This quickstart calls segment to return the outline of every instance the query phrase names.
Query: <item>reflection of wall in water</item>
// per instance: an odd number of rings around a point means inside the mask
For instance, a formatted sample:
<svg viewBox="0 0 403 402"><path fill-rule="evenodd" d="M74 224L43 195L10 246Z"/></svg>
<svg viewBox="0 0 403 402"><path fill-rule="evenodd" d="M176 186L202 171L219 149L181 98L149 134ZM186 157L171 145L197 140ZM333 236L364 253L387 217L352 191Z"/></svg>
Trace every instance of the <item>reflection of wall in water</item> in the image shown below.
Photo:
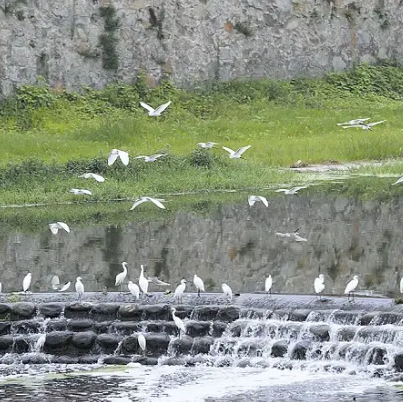
<svg viewBox="0 0 403 402"><path fill-rule="evenodd" d="M249 291L262 290L265 275L271 274L274 278L273 292L312 292L312 282L319 272L326 274L326 291L341 293L353 273L361 276L360 288L384 292L397 291L403 254L401 238L403 198L381 203L375 201L365 202L353 199L337 199L294 197L283 196L271 200L268 209L258 203L251 209L247 204L225 205L204 218L193 213L178 212L171 220L143 223L131 223L124 227L91 228L73 227L70 234L62 233L54 237L46 227L43 233L36 235L11 234L0 238L0 265L2 269L0 280L5 291L20 289L23 276L29 271L33 273L33 290L46 290L52 276L57 272L62 282L75 279L80 273L88 290L101 290L104 285L113 290L115 275L121 271L121 261L128 261L129 279L138 281L140 263L145 265L150 276L156 275L176 285L182 277L191 280L196 271L212 290L218 290L222 282L227 282L234 290ZM290 232L299 228L301 236L308 237L308 243L298 243L276 237L275 232Z"/></svg>

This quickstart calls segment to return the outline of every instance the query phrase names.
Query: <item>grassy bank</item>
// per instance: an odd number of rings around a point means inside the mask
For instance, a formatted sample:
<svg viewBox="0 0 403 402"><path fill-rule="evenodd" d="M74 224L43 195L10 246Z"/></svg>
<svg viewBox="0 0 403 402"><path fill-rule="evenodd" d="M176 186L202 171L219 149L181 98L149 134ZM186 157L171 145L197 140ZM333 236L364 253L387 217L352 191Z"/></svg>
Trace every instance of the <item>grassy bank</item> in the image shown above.
<svg viewBox="0 0 403 402"><path fill-rule="evenodd" d="M387 65L375 67L364 65L346 73L331 74L321 79L302 79L282 82L266 81L225 83L213 87L186 91L177 89L167 82L157 88L149 89L141 76L133 86L113 85L101 91L85 89L79 94L52 89L42 82L37 86L24 86L19 89L16 97L5 101L1 106L0 125L1 156L0 161L0 204L76 202L77 198L69 193L70 188L90 188L94 194L91 199L100 201L173 192L260 188L282 183L300 183L306 180L305 176L277 169L294 163L299 159L307 163L338 162L399 158L403 148L403 120L400 115L403 104L403 69ZM358 117L371 117L371 121L388 120L371 131L356 128L345 130L335 124ZM128 151L132 158L128 168L118 163L108 168L106 161L112 147ZM174 101L161 118L152 118L138 105L141 99L155 107L169 99ZM222 145L235 149L248 144L252 146L245 154L246 160L230 160ZM104 184L79 178L79 174L92 171L102 173L108 179ZM155 163L146 163L132 157L151 154L162 151L169 155ZM197 142L212 141L219 143L218 148L207 152L197 148Z"/></svg>

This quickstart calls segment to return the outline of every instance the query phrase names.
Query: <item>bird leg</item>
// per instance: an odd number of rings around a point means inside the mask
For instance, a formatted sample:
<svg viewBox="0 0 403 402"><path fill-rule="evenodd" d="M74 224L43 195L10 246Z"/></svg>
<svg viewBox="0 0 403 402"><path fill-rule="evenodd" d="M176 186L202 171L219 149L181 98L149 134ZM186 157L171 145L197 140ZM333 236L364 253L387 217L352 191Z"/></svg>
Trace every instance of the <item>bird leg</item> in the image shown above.
<svg viewBox="0 0 403 402"><path fill-rule="evenodd" d="M198 289L198 297L200 297L200 289Z"/></svg>

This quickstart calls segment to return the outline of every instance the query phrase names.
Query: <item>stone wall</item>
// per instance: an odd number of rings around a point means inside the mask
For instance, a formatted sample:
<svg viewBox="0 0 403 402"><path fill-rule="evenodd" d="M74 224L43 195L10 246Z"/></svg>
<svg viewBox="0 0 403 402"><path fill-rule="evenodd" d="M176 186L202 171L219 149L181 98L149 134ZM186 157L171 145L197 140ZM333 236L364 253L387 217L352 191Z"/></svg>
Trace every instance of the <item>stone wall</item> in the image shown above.
<svg viewBox="0 0 403 402"><path fill-rule="evenodd" d="M9 95L19 84L35 84L38 76L44 77L52 86L76 90L82 86L103 87L109 82L120 81L131 82L141 70L145 71L150 85L154 85L164 76L169 77L179 86L245 77L267 77L284 78L305 75L319 75L329 71L341 70L360 62L373 62L387 58L403 59L403 42L401 31L403 21L402 0L193 0L2 0L0 8L0 96ZM100 8L113 4L117 14L110 17L108 26L104 25L107 17L101 15ZM105 35L109 36L109 50L105 51ZM109 69L103 62L104 56L109 57Z"/></svg>

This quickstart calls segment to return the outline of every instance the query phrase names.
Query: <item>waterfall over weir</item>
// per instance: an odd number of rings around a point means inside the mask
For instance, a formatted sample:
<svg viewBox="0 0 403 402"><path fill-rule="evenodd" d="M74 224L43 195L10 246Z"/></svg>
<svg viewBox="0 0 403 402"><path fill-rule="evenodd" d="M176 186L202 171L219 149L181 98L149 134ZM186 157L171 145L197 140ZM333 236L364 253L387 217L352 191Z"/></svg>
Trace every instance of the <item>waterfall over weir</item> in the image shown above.
<svg viewBox="0 0 403 402"><path fill-rule="evenodd" d="M130 303L127 295L108 295L109 299L88 301L77 303L72 295L66 296L64 303L48 297L33 295L24 302L0 304L0 364L83 363L126 364L134 361L147 365L194 365L200 363L215 366L244 366L274 367L280 369L299 369L320 370L349 373L366 372L373 375L396 379L403 370L403 308L394 305L390 299L359 299L354 303L347 303L345 299L331 298L321 302L310 296L289 296L241 295L229 306L217 295L189 296L186 304L176 306L178 315L186 324L186 333L179 336L170 311L172 299L157 294L142 304ZM148 348L144 352L140 349L137 338L141 332L146 338ZM42 336L43 346L39 345L38 340Z"/></svg>

